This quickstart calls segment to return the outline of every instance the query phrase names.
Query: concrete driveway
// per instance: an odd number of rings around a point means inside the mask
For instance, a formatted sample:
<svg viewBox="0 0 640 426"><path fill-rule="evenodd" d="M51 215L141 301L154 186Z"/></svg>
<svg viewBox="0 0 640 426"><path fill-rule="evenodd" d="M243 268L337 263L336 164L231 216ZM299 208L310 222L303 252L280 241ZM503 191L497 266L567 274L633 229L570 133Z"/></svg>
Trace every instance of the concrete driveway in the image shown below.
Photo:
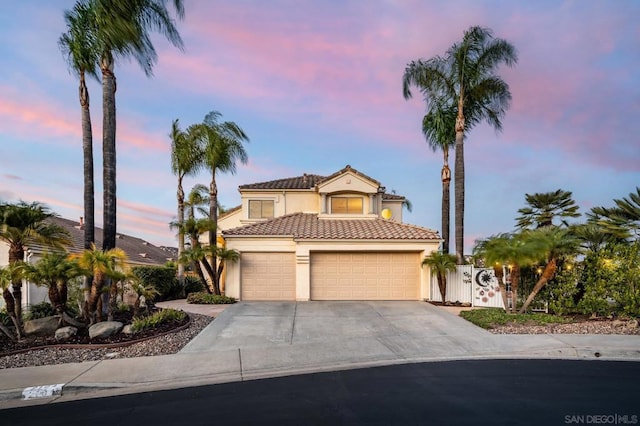
<svg viewBox="0 0 640 426"><path fill-rule="evenodd" d="M305 370L325 366L347 365L377 363L401 362L411 359L456 357L495 351L492 334L469 323L461 318L425 302L243 302L227 308L204 330L183 349L180 353L224 352L235 351L240 359L243 371L255 374L261 371L284 369Z"/></svg>
<svg viewBox="0 0 640 426"><path fill-rule="evenodd" d="M328 371L351 368L423 361L488 358L528 358L635 359L640 358L640 339L633 336L527 335L494 335L439 307L423 302L314 302L242 302L227 308L206 328L177 354L211 360L211 366L221 370L238 372L240 380L297 373Z"/></svg>

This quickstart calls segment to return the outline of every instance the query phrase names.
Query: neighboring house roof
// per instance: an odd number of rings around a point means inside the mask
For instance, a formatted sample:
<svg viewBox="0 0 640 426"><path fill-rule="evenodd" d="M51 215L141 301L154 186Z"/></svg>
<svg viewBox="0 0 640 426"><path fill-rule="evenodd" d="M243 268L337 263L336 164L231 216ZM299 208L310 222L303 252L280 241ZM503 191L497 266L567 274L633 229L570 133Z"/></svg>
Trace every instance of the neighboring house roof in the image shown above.
<svg viewBox="0 0 640 426"><path fill-rule="evenodd" d="M130 263L145 265L164 265L167 261L176 259L176 251L172 248L155 246L142 239L125 234L119 233L116 239L116 247L122 249L127 254ZM69 253L81 253L84 249L84 231L79 222L58 217L54 217L47 220L65 229L69 233L71 244L66 248ZM98 248L102 248L103 232L101 228L95 227L95 243ZM32 250L42 252L46 250L45 246L35 244L29 247Z"/></svg>
<svg viewBox="0 0 640 426"><path fill-rule="evenodd" d="M348 165L345 168L328 176L324 176L306 173L301 176L292 177L263 182L248 184L239 186L239 191L248 190L308 190L312 189L317 185L334 178L348 171L364 178L380 186L380 182L353 168ZM383 193L383 199L388 200L403 200L406 198L400 195Z"/></svg>
<svg viewBox="0 0 640 426"><path fill-rule="evenodd" d="M218 219L221 219L238 211L241 210L242 206L243 205L239 205L234 207L233 207L226 210L222 213L219 215Z"/></svg>
<svg viewBox="0 0 640 426"><path fill-rule="evenodd" d="M405 224L382 219L337 219L319 218L317 214L303 213L294 213L269 220L232 229L223 231L224 237L237 236L292 237L299 240L307 239L314 240L318 239L335 240L440 240L437 231L413 225Z"/></svg>

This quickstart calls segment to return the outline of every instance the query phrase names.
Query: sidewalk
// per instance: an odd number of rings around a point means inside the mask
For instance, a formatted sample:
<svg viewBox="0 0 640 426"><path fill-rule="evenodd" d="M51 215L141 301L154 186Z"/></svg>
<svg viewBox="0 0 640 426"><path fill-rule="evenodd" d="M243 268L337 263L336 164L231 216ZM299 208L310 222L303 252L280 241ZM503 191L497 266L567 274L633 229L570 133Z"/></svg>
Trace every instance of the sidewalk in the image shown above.
<svg viewBox="0 0 640 426"><path fill-rule="evenodd" d="M0 409L21 406L202 385L308 373L408 363L473 359L532 359L615 360L640 361L640 336L606 335L495 335L472 326L454 314L437 307L424 307L416 302L415 311L404 314L384 306L383 317L349 315L336 310L323 312L317 320L319 306L312 303L268 304L239 303L232 305L209 307L172 303L173 308L219 316L180 352L172 355L96 361L70 364L0 370ZM23 400L23 391L28 387L61 384L63 395ZM377 333L375 338L360 333L371 330ZM429 324L435 325L434 331L423 332ZM324 338L316 332L322 328L326 331ZM357 308L358 304L340 305ZM295 320L289 324L291 311Z"/></svg>

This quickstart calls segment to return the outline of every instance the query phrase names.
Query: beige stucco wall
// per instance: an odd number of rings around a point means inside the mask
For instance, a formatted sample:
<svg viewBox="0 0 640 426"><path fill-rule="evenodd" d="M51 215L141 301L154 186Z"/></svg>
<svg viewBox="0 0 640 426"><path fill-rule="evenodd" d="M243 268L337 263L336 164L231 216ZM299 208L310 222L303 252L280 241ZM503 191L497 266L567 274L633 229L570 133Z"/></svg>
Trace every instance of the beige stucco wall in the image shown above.
<svg viewBox="0 0 640 426"><path fill-rule="evenodd" d="M392 216L390 220L395 221L393 222L403 223L403 216L402 218L403 210L402 203L397 201L391 202L393 201L382 201L382 209L388 209L392 212Z"/></svg>
<svg viewBox="0 0 640 426"><path fill-rule="evenodd" d="M8 259L9 257L9 247L7 243L3 241L0 241L0 266L4 266L8 265L9 261Z"/></svg>
<svg viewBox="0 0 640 426"><path fill-rule="evenodd" d="M439 248L439 241L400 242L394 241L355 241L351 242L337 241L302 241L297 243L288 238L275 239L228 237L227 242L227 248L245 252L295 252L296 260L296 300L303 301L310 300L310 258L312 252L323 251L343 251L366 252L376 251L385 252L399 251L408 252L418 252L420 259L424 259ZM241 261L227 265L226 295L238 298L240 297ZM420 279L420 299L430 299L430 269L424 266L421 270Z"/></svg>
<svg viewBox="0 0 640 426"><path fill-rule="evenodd" d="M378 189L377 185L366 179L351 172L347 172L344 174L336 177L328 182L324 182L318 186L319 192L322 193L332 193L342 191L358 192L370 194L377 193Z"/></svg>
<svg viewBox="0 0 640 426"><path fill-rule="evenodd" d="M313 192L286 192L286 201L285 199L286 214L301 212L306 213L317 213L319 210L319 197L317 193Z"/></svg>
<svg viewBox="0 0 640 426"><path fill-rule="evenodd" d="M238 227L242 225L242 222L241 222L243 210L239 209L218 219L218 232ZM208 240L208 234L207 236L207 242Z"/></svg>

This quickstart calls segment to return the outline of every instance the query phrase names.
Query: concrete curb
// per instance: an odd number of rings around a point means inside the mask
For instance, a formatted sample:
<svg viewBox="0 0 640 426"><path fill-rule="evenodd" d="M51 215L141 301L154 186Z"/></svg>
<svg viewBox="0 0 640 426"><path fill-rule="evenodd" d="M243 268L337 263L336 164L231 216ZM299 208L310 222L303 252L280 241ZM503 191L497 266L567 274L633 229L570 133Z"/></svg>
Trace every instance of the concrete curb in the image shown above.
<svg viewBox="0 0 640 426"><path fill-rule="evenodd" d="M604 349L594 350L594 348L563 348L559 349L543 349L538 351L504 354L485 354L458 356L415 357L415 358L340 363L331 365L321 365L293 368L281 368L236 372L217 373L195 377L190 377L134 383L84 383L64 384L61 396L23 400L23 389L13 389L0 391L0 409L16 406L57 402L64 402L72 400L168 390L180 388L227 383L274 378L296 375L311 374L406 364L474 360L527 360L542 359L555 360L640 362L640 355L637 349L628 348L623 350L612 351ZM7 404L12 401L19 401L20 405Z"/></svg>

